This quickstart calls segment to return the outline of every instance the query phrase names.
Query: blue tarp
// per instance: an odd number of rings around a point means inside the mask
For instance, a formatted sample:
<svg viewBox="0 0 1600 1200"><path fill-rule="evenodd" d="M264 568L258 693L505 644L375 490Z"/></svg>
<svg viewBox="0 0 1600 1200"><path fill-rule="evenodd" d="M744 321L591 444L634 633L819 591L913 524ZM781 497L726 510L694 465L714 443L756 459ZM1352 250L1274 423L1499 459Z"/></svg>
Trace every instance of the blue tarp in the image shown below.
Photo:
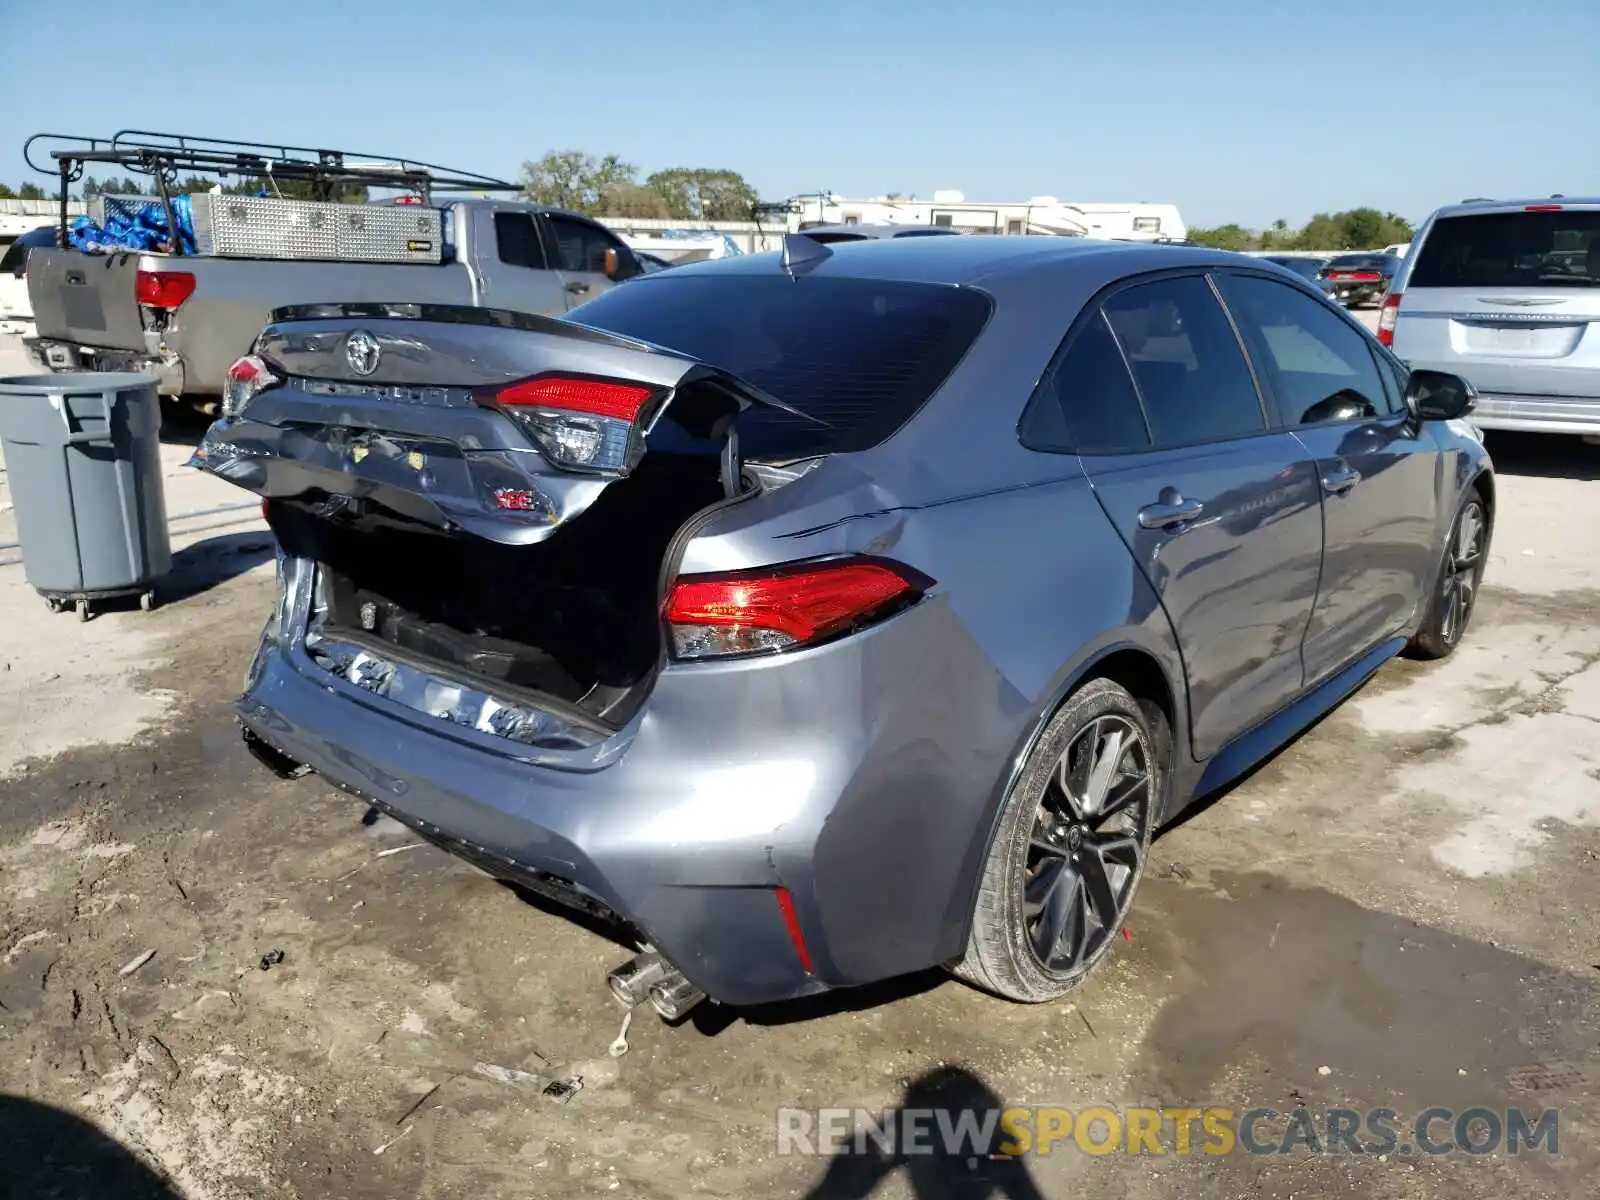
<svg viewBox="0 0 1600 1200"><path fill-rule="evenodd" d="M121 201L113 203L108 200L105 225L98 225L87 216L78 217L72 224L68 237L70 244L82 252L101 252L119 250L145 251L172 250L172 241L164 206L156 199L133 206ZM190 196L180 195L172 198L172 208L184 254L196 253Z"/></svg>

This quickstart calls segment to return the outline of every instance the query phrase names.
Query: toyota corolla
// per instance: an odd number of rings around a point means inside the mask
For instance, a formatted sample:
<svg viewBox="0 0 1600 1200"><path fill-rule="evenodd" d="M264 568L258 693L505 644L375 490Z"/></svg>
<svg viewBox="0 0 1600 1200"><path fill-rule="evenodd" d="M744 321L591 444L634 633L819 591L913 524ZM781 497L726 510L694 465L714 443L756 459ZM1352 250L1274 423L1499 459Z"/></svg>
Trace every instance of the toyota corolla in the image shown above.
<svg viewBox="0 0 1600 1200"><path fill-rule="evenodd" d="M926 238L831 246L792 236L782 252L681 267L615 289L559 319L425 305L319 305L281 311L230 375L225 407L193 461L263 496L280 547L278 595L238 709L259 758L285 774L312 771L490 872L612 922L639 953L611 974L616 995L676 1018L706 998L738 1006L777 1001L938 966L1018 1002L1061 997L1111 949L1134 901L1153 833L1306 728L1397 654L1447 656L1466 632L1486 559L1496 500L1490 461L1465 418L1474 393L1459 377L1407 368L1315 288L1270 265L1207 249L1038 238Z"/></svg>

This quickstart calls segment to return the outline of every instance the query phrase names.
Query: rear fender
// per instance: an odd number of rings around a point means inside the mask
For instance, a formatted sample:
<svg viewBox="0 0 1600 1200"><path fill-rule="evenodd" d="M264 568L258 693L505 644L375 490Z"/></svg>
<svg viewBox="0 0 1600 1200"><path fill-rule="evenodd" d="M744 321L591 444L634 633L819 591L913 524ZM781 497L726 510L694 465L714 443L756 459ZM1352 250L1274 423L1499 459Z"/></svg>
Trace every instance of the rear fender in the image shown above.
<svg viewBox="0 0 1600 1200"><path fill-rule="evenodd" d="M1140 654L1162 674L1171 703L1170 728L1172 744L1165 801L1158 818L1158 829L1186 806L1204 764L1194 764L1188 738L1187 692L1176 640L1163 610L1157 607L1145 624L1108 631L1088 645L1062 668L1035 718L1019 738L987 802L984 819L977 824L963 861L963 868L952 890L945 926L958 935L951 942L953 955L959 955L966 942L987 856L997 830L1006 801L1051 719L1077 689L1097 675L1097 668L1119 652L1130 651Z"/></svg>

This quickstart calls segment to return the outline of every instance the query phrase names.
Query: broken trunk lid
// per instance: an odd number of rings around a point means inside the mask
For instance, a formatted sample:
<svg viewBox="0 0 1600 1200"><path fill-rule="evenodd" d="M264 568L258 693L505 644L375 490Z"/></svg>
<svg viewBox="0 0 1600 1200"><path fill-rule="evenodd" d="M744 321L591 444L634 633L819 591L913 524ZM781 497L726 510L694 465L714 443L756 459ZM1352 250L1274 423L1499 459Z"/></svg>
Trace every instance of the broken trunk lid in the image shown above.
<svg viewBox="0 0 1600 1200"><path fill-rule="evenodd" d="M305 498L333 517L377 506L444 531L461 529L504 544L533 544L588 508L609 483L628 475L662 416L694 438L717 446L728 440L736 414L753 403L796 411L720 369L668 350L556 319L484 309L429 305L314 305L281 310L257 342L251 381L262 383L211 427L189 463L270 499Z"/></svg>

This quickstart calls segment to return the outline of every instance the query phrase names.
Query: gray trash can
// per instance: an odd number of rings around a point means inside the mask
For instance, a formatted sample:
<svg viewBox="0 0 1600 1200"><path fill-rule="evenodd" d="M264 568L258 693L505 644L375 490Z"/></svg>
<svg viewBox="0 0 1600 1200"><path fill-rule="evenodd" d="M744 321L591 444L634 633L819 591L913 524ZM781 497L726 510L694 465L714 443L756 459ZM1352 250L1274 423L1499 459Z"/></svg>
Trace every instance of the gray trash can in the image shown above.
<svg viewBox="0 0 1600 1200"><path fill-rule="evenodd" d="M160 460L160 410L155 378L143 374L82 372L0 378L0 432L26 579L56 612L71 605L85 621L95 601L136 595L146 612L154 607L156 585L172 566Z"/></svg>

